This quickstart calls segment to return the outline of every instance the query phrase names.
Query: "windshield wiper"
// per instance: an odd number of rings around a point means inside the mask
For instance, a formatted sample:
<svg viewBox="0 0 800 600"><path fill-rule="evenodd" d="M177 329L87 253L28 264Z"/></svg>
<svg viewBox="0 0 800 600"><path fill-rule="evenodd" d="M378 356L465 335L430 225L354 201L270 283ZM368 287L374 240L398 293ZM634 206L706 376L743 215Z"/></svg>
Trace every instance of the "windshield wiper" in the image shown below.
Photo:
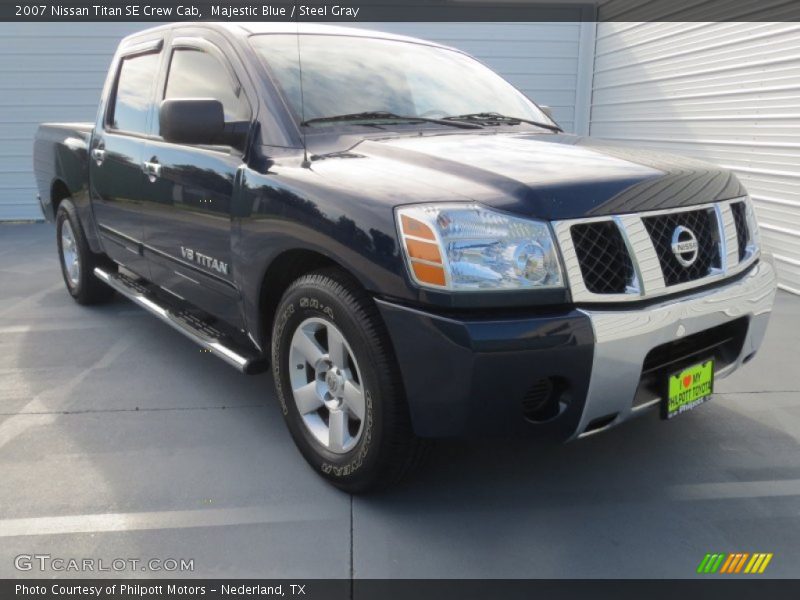
<svg viewBox="0 0 800 600"><path fill-rule="evenodd" d="M455 120L449 120L437 119L414 116L405 116L383 111L371 111L367 112L355 113L313 118L304 121L300 124L305 126L316 123L354 121L376 121L381 120L396 121L419 122L439 124L466 129L482 129L481 125L477 123L471 123Z"/></svg>
<svg viewBox="0 0 800 600"><path fill-rule="evenodd" d="M444 117L443 119L450 121L477 122L489 125L494 124L500 124L517 125L521 123L525 123L544 128L554 132L560 133L564 130L556 125L531 120L518 117L507 116L494 112L481 112L462 115Z"/></svg>

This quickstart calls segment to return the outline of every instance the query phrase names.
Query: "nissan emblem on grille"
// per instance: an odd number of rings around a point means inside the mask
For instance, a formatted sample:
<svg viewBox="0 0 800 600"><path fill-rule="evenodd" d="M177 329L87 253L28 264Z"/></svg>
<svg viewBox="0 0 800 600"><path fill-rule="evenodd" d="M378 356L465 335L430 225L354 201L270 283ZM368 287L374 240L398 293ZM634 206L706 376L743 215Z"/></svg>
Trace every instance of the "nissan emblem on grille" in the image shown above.
<svg viewBox="0 0 800 600"><path fill-rule="evenodd" d="M674 255L677 260L682 266L687 267L691 266L697 260L699 245L696 236L691 230L679 224L674 230L671 241L671 248Z"/></svg>

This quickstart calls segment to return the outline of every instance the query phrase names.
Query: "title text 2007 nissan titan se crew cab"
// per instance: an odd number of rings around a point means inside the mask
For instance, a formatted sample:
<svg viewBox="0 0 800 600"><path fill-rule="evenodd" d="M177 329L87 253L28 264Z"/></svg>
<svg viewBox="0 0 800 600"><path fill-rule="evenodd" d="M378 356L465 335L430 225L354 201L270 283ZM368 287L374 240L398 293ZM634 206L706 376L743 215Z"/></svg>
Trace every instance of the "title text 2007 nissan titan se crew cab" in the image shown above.
<svg viewBox="0 0 800 600"><path fill-rule="evenodd" d="M124 39L112 61L95 124L42 124L35 141L34 162L43 213L55 221L62 271L69 293L82 305L106 300L115 289L245 373L271 368L280 403L294 441L315 470L341 488L358 493L397 480L418 460L427 437L524 433L567 439L595 434L656 406L667 419L704 402L715 382L752 358L762 341L776 290L772 259L762 252L751 202L737 178L728 171L695 160L625 148L563 133L544 110L478 61L457 50L420 40L327 26L186 23L155 28Z"/></svg>

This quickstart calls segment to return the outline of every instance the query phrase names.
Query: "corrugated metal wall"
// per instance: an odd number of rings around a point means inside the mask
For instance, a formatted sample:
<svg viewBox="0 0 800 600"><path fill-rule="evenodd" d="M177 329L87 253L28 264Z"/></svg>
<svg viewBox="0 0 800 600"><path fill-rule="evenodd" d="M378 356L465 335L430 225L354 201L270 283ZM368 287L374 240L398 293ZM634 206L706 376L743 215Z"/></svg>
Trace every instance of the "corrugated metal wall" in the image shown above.
<svg viewBox="0 0 800 600"><path fill-rule="evenodd" d="M45 121L90 121L94 119L98 97L110 59L120 38L150 25L127 23L1 23L0 28L0 184L0 220L41 218L31 171L32 140L38 123ZM430 39L461 48L483 60L539 102L554 108L556 118L569 131L575 127L576 97L588 101L588 92L579 89L579 68L591 69L591 44L581 41L586 32L579 23L380 23L361 26ZM577 126L587 127L585 120Z"/></svg>
<svg viewBox="0 0 800 600"><path fill-rule="evenodd" d="M99 95L112 55L121 37L142 28L141 24L125 23L80 24L38 23L1 23L0 28L0 219L41 219L32 173L32 140L38 124L43 121L94 121Z"/></svg>
<svg viewBox="0 0 800 600"><path fill-rule="evenodd" d="M800 294L800 23L636 23L616 22L597 24L590 121L591 135L648 148L659 149L704 159L734 169L755 200L764 245L775 253L782 287ZM617 18L624 18L624 13L615 13Z"/></svg>

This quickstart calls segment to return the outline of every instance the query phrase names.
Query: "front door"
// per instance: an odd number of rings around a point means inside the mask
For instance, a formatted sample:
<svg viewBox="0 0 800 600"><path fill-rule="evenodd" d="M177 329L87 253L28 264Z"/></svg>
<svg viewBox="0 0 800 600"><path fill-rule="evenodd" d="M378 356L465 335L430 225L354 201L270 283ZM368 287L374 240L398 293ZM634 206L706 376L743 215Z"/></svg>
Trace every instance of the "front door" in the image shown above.
<svg viewBox="0 0 800 600"><path fill-rule="evenodd" d="M143 253L144 229L143 205L144 181L142 162L161 57L158 50L121 57L117 67L116 78L109 95L106 113L102 115L96 125L89 156L90 168L89 176L93 210L105 252L113 259L145 278L150 276Z"/></svg>
<svg viewBox="0 0 800 600"><path fill-rule="evenodd" d="M239 295L234 283L231 258L232 203L238 174L243 162L242 151L228 146L198 146L168 143L160 139L157 122L153 130L155 137L145 148L145 194L147 201L145 230L146 248L153 282L232 325L240 325ZM173 40L166 79L158 95L159 100L174 98L213 98L223 103L226 125L247 123L251 117L251 110L237 79L221 51L206 40Z"/></svg>

